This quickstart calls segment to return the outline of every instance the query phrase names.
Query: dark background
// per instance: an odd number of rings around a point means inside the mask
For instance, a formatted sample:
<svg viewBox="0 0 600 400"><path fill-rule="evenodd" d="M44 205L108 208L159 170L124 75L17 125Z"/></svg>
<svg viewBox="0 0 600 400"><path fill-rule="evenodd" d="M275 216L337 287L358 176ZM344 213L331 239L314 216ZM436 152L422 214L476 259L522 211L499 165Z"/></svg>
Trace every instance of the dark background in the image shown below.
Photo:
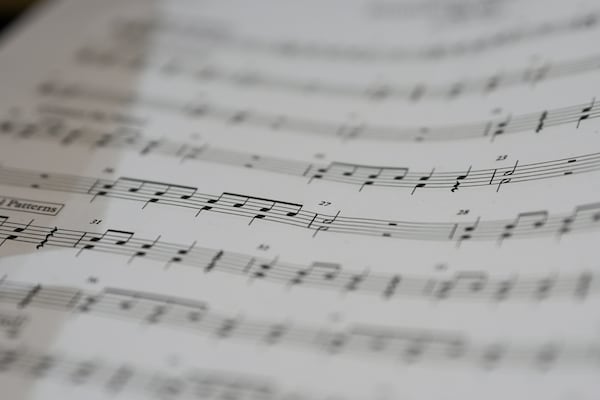
<svg viewBox="0 0 600 400"><path fill-rule="evenodd" d="M7 27L15 20L31 5L37 1L35 0L0 0L0 34L2 34L6 27Z"/></svg>

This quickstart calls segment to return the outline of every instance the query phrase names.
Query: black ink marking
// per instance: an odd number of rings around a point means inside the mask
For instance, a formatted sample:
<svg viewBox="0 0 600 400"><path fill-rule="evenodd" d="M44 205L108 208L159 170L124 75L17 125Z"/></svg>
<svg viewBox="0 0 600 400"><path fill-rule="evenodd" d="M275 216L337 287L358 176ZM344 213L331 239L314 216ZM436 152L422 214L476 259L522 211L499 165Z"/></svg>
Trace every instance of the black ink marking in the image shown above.
<svg viewBox="0 0 600 400"><path fill-rule="evenodd" d="M52 231L48 234L46 236L44 240L36 246L36 249L39 249L43 247L48 242L49 238L53 236L54 234L58 229L57 227L54 227Z"/></svg>

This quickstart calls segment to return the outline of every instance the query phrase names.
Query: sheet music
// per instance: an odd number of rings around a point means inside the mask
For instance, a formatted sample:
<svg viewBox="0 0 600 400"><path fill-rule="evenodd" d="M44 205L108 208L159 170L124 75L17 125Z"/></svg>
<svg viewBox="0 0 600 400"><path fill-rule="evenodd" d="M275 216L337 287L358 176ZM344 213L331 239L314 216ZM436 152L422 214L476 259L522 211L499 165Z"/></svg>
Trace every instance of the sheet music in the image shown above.
<svg viewBox="0 0 600 400"><path fill-rule="evenodd" d="M328 0L324 1L58 0L37 6L4 35L0 48L0 396L9 399L455 399L597 399L600 364L600 271L597 249L600 232L600 106L598 89L600 8L594 1L489 0Z"/></svg>

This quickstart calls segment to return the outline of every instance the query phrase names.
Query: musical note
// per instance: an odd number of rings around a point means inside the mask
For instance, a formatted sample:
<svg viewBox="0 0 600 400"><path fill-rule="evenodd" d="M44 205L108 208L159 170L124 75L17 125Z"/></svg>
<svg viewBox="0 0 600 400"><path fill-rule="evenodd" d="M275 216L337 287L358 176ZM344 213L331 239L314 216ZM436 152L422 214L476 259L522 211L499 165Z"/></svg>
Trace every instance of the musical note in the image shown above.
<svg viewBox="0 0 600 400"><path fill-rule="evenodd" d="M143 35L156 34L158 31L181 37L188 45L183 48L192 53L198 48L189 44L196 42L229 47L243 46L248 51L267 51L271 56L300 57L307 59L319 59L323 58L331 60L362 62L412 60L438 62L442 59L462 56L480 54L509 45L523 42L541 37L546 38L567 32L575 32L591 30L597 25L597 14L583 13L582 14L552 21L540 21L537 25L524 29L517 27L461 41L436 43L418 49L397 47L378 48L353 46L346 47L310 42L286 41L235 35L219 35L219 40L214 42L214 35L201 28L193 29L183 21L173 20L154 27L151 21L134 21L140 24L145 24L146 29ZM114 34L123 41L136 43L133 38L141 34L138 32L122 29ZM177 47L182 47L181 41Z"/></svg>
<svg viewBox="0 0 600 400"><path fill-rule="evenodd" d="M412 189L420 182L420 177L427 176L430 172L411 171L408 167L373 166L332 161L328 166L283 159L253 154L240 153L222 149L203 147L201 157L193 154L188 157L201 161L240 166L251 166L252 168L285 175L309 178L309 183L315 180L324 180L359 186L359 192L366 186L376 186L385 188ZM507 171L503 168L485 169L472 169L460 183L459 188L481 188L487 185L481 176L490 176L489 185L503 185L510 178L510 183L529 182L581 173L589 173L600 170L600 153L590 153L567 158L526 164L519 162L519 170ZM0 182L40 188L37 172L10 168L0 168ZM443 189L452 190L456 185L456 178L451 176L465 176L465 171L435 171L430 180L435 179L435 184L426 185L421 188L430 190ZM154 203L171 196L186 200L194 198L196 188L172 184L166 192L167 187L156 188L157 195ZM120 189L131 186L138 188L141 182L95 180L94 186L89 190L99 196L104 196L112 189ZM189 148L191 153L198 149L185 144L163 141L162 146L154 149L162 154L180 157L179 151L183 147ZM56 174L45 177L43 188L52 188L51 184ZM90 131L91 137L83 136L80 144L84 145L95 138L94 133ZM18 173L22 180L11 179ZM503 176L502 172L509 172L510 177ZM39 139L56 139L53 137L43 137ZM499 171L502 178L495 179Z"/></svg>
<svg viewBox="0 0 600 400"><path fill-rule="evenodd" d="M511 237L520 230L527 231L533 228L535 230L542 228L548 220L549 215L547 211L536 211L519 213L513 222L504 226L504 231L499 236L500 241Z"/></svg>
<svg viewBox="0 0 600 400"><path fill-rule="evenodd" d="M425 175L420 177L419 179L419 183L416 184L413 188L411 195L413 195L415 191L419 188L422 188L426 187L427 183L429 180L433 175L435 171L435 168L433 168L429 174L430 175Z"/></svg>
<svg viewBox="0 0 600 400"><path fill-rule="evenodd" d="M296 117L254 112L250 114L245 113L243 123L247 125L271 129L275 126L295 134L337 137L343 141L359 139L365 139L385 141L441 141L462 140L466 138L483 138L490 134L493 142L497 136L513 133L535 132L543 115L543 129L554 126L569 125L578 126L582 120L599 118L600 114L594 112L594 103L579 106L575 105L518 115L508 113L506 119L495 122L490 120L427 126L420 125L410 126L381 126L359 122L351 122L335 123ZM75 91L69 84L55 84L52 91L41 91L39 95L61 99L88 99L115 106L129 104L132 100L131 96L115 91L110 91L90 86L78 85ZM145 96L134 99L137 104L158 109L166 113L180 112L187 109L191 116L199 117L199 113L204 118L227 122L226 115L234 115L240 111L219 105L203 105L200 112L196 109L189 110L189 106L172 99ZM277 123L283 119L285 124Z"/></svg>
<svg viewBox="0 0 600 400"><path fill-rule="evenodd" d="M535 130L536 133L538 133L542 130L544 126L544 122L548 115L548 113L546 110L542 112L539 119L539 122Z"/></svg>
<svg viewBox="0 0 600 400"><path fill-rule="evenodd" d="M467 179L468 176L471 171L472 167L471 165L465 173L456 177L456 182L453 187L452 186L451 192L454 192L458 190L460 185L463 180Z"/></svg>
<svg viewBox="0 0 600 400"><path fill-rule="evenodd" d="M505 171L502 173L502 177L499 181L497 185L496 192L499 192L501 186L505 184L510 183L512 178L511 178L515 173L517 169L519 161L517 160L514 165L512 169ZM493 176L492 179L493 181Z"/></svg>
<svg viewBox="0 0 600 400"><path fill-rule="evenodd" d="M581 113L577 121L576 128L579 128L580 125L583 120L587 120L590 116L592 114L590 114L594 107L595 101L595 97L590 104L591 105L585 106L587 107L582 108Z"/></svg>
<svg viewBox="0 0 600 400"><path fill-rule="evenodd" d="M341 270L341 265L337 263L318 262L314 262L306 269L299 269L294 277L289 282L294 285L298 285L303 283L306 277L312 274L320 274L323 280L327 281L331 281L335 280L338 276Z"/></svg>

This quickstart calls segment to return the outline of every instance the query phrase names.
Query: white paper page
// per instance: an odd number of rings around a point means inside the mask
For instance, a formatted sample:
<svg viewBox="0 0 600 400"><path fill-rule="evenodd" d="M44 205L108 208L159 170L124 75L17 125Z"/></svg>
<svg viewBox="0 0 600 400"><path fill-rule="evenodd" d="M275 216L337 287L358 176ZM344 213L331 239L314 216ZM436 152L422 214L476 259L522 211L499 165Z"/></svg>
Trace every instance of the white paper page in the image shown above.
<svg viewBox="0 0 600 400"><path fill-rule="evenodd" d="M599 392L600 348L598 237L600 226L599 50L600 8L595 1L385 1L333 0L321 1L63 0L41 5L2 38L0 65L0 399L596 399Z"/></svg>

